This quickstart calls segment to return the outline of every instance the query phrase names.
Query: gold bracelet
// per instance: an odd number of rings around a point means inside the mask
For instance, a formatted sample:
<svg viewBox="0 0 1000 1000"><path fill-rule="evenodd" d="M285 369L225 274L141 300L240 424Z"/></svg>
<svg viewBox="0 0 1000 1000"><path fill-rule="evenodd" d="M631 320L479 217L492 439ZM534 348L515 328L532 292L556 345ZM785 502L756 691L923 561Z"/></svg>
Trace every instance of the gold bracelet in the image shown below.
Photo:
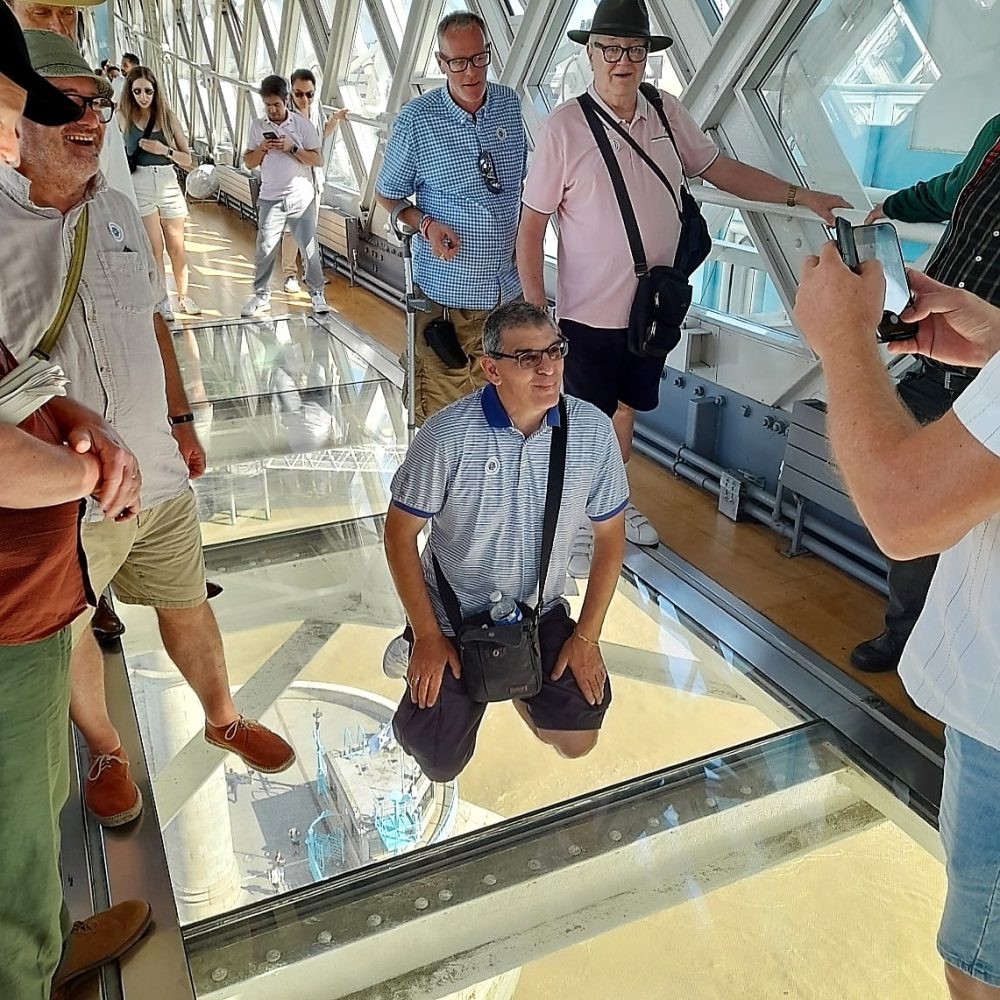
<svg viewBox="0 0 1000 1000"><path fill-rule="evenodd" d="M573 630L577 638L578 638L585 643L592 646L599 647L599 641L592 640L584 635L577 629Z"/></svg>
<svg viewBox="0 0 1000 1000"><path fill-rule="evenodd" d="M786 199L786 205L789 207L796 207L796 199L799 189L798 185L789 184L789 187Z"/></svg>

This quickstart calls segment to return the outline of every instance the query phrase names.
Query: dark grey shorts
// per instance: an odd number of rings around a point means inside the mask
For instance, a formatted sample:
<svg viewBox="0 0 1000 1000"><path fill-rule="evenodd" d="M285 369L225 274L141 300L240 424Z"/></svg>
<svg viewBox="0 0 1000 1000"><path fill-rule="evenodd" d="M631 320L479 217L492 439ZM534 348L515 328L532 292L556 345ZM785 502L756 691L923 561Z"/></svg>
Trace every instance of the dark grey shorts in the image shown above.
<svg viewBox="0 0 1000 1000"><path fill-rule="evenodd" d="M434 781L448 781L460 773L472 758L479 726L487 706L471 700L466 693L463 681L454 677L450 669L445 669L441 690L435 704L422 710L413 702L407 689L393 718L393 728L396 738L405 751L416 760L425 774ZM557 731L599 731L612 698L610 679L606 679L604 699L601 704L592 707L581 692L571 671L567 669L557 682L550 677L561 649L576 625L561 605L542 616L539 627L543 682L540 693L524 701L534 725L541 729Z"/></svg>

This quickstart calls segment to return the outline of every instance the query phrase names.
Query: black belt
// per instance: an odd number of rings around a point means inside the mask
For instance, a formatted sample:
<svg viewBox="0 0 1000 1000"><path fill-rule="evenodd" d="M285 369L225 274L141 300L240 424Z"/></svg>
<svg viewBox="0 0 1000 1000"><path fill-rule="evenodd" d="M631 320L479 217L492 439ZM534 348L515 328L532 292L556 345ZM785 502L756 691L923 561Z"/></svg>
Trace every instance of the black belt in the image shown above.
<svg viewBox="0 0 1000 1000"><path fill-rule="evenodd" d="M945 366L930 364L923 361L921 374L941 384L946 391L957 392L964 391L979 373L979 369L959 366Z"/></svg>

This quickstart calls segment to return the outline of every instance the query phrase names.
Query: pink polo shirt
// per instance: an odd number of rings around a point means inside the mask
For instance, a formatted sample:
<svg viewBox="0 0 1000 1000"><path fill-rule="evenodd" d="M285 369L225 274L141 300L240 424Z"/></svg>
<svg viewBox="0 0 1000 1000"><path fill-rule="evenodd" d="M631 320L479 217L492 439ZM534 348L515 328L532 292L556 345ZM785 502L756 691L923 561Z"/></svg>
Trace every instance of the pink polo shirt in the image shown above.
<svg viewBox="0 0 1000 1000"><path fill-rule="evenodd" d="M556 310L559 317L597 328L625 328L637 284L625 229L608 170L577 100L573 99L557 107L542 125L521 198L525 205L546 216L556 212L559 232ZM667 189L627 142L607 126L639 225L648 265L673 264L680 226L678 211ZM678 195L683 171L657 112L640 92L633 122L618 122L663 170ZM661 90L665 109L688 177L701 175L720 153L675 97ZM609 114L615 115L591 87L588 92Z"/></svg>

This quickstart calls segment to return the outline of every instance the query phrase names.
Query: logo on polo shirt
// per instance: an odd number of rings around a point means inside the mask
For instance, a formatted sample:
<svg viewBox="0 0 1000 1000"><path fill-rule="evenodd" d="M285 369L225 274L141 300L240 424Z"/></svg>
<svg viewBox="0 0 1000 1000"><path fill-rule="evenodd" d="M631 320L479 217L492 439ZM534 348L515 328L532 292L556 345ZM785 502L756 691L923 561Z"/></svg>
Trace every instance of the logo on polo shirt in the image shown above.
<svg viewBox="0 0 1000 1000"><path fill-rule="evenodd" d="M489 458L486 463L484 471L487 476L497 475L499 473L501 466L499 459L495 456Z"/></svg>
<svg viewBox="0 0 1000 1000"><path fill-rule="evenodd" d="M116 242L123 242L125 237L124 229L117 222L109 222L108 227L109 233Z"/></svg>
<svg viewBox="0 0 1000 1000"><path fill-rule="evenodd" d="M497 138L501 141L505 141L508 136L508 132L506 128L502 126L498 127L496 132Z"/></svg>

